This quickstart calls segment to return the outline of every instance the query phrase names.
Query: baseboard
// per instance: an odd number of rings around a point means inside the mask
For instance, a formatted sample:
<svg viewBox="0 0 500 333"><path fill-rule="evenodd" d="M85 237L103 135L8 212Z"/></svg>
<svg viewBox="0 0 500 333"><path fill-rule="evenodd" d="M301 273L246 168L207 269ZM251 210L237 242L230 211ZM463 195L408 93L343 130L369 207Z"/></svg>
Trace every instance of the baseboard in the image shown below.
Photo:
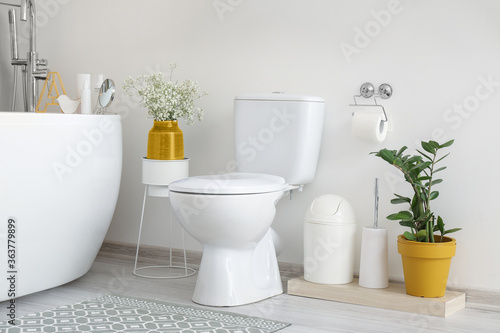
<svg viewBox="0 0 500 333"><path fill-rule="evenodd" d="M466 293L466 308L472 308L490 311L500 312L500 292L487 290L453 288L452 290L460 292ZM121 242L105 241L102 246L99 253L100 256L120 258L124 259L135 258L136 252L136 244ZM169 250L165 247L146 245L141 245L139 256L139 260L144 263L155 262L168 259L170 254ZM282 279L284 282L304 275L303 265L292 263L278 262ZM201 261L202 251L186 250L186 257L188 265L193 268L198 268ZM172 251L173 262L182 263L184 259L183 250L174 248ZM394 283L399 283L396 281L390 281Z"/></svg>
<svg viewBox="0 0 500 333"><path fill-rule="evenodd" d="M120 258L126 259L131 257L135 259L137 249L135 244L111 241L105 241L102 245L99 254L100 256ZM161 261L169 259L170 254L169 249L161 246L141 245L138 258L138 261L144 263L148 263ZM186 254L186 259L189 266L194 268L198 268L201 261L201 251L185 250ZM172 248L172 261L177 264L182 264L184 260L184 252L182 249Z"/></svg>

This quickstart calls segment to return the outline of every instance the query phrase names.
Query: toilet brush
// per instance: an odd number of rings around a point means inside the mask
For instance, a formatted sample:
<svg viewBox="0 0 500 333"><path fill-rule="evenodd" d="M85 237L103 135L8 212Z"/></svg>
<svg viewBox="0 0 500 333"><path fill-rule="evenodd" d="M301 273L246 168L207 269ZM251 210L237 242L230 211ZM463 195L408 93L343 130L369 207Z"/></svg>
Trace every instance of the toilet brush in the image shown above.
<svg viewBox="0 0 500 333"><path fill-rule="evenodd" d="M367 288L384 288L388 287L388 236L387 229L378 227L378 203L379 199L378 194L378 178L375 178L375 185L374 220L373 227L363 227L362 235L360 264L359 277L359 286Z"/></svg>

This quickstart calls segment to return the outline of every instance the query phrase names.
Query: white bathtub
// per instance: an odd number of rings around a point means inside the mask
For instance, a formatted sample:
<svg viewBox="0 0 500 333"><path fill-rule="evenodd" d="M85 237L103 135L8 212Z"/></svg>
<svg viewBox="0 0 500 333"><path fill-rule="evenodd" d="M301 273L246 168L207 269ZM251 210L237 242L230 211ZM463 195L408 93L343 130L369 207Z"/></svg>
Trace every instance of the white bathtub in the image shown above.
<svg viewBox="0 0 500 333"><path fill-rule="evenodd" d="M10 299L55 287L81 277L89 270L98 252L107 231L115 209L120 185L122 162L122 131L120 115L45 114L0 112L0 301Z"/></svg>

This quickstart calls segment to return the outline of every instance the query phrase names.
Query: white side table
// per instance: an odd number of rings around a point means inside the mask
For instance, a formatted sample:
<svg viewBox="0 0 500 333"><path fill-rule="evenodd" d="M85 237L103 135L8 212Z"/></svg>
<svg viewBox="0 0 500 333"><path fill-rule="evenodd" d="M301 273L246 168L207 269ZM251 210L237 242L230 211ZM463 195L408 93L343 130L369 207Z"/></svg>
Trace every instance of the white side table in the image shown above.
<svg viewBox="0 0 500 333"><path fill-rule="evenodd" d="M172 217L170 203L169 206L169 242L170 259L168 265L161 265L137 267L144 215L147 196L162 197L169 197L169 192L168 185L172 182L176 180L188 177L189 171L189 159L185 158L182 160L157 160L142 158L142 183L145 184L145 188L137 246L133 274L137 276L149 278L181 278L191 276L195 274L195 270L187 266L186 253L184 239L184 228L181 229L182 235L182 243L184 258L184 266L176 266L172 264ZM160 276L154 276L138 273L138 270L155 269L162 268L167 270L167 274Z"/></svg>

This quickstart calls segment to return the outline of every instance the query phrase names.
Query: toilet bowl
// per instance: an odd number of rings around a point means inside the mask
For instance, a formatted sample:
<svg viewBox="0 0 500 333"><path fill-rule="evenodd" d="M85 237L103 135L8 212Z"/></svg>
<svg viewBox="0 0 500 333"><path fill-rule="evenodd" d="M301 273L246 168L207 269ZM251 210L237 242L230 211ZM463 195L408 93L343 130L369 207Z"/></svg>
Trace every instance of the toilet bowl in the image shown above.
<svg viewBox="0 0 500 333"><path fill-rule="evenodd" d="M270 228L276 212L275 204L286 192L311 182L314 178L319 154L324 114L324 100L317 97L274 93L272 94L244 95L235 97L235 154L239 172L216 175L189 177L169 184L171 206L180 223L186 231L203 245L203 253L193 297L195 303L212 306L236 306L255 302L283 293L274 242L275 232Z"/></svg>
<svg viewBox="0 0 500 333"><path fill-rule="evenodd" d="M276 212L275 204L282 197L288 186L282 177L262 174L244 173L231 173L222 175L191 177L172 183L169 188L172 207L182 227L203 245L203 254L193 298L196 303L213 306L231 306L251 303L283 293L272 235L270 228Z"/></svg>

